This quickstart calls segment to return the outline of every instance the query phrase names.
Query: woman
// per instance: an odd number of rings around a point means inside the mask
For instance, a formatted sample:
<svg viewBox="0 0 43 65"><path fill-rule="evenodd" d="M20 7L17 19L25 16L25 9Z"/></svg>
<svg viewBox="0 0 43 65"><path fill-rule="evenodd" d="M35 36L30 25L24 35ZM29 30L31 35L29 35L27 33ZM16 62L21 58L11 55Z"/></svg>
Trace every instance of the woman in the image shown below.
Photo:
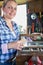
<svg viewBox="0 0 43 65"><path fill-rule="evenodd" d="M17 5L16 1L14 0L5 0L2 7L3 11L3 17L0 17L0 65L12 65L12 62L9 62L9 59L12 59L15 54L16 54L17 50L22 50L23 46L22 42L23 41L19 40L19 33L18 28L16 23L12 21L12 18L16 15ZM14 65L15 65L15 64L14 63Z"/></svg>

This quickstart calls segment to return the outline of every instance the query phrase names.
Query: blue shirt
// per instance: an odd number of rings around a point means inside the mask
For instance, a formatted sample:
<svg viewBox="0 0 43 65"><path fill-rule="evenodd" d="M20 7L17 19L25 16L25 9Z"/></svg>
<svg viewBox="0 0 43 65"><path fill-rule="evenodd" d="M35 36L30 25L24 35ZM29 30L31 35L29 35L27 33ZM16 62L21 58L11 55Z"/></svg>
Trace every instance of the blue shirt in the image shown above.
<svg viewBox="0 0 43 65"><path fill-rule="evenodd" d="M3 54L2 51L2 47L1 46L4 44L6 44L18 41L19 37L19 33L17 24L16 23L12 21L13 28L15 33L15 37L7 25L3 17L0 17L0 63L1 61L2 63L9 59L13 57L13 56L17 50L15 49L10 48L12 49L8 49L8 52Z"/></svg>

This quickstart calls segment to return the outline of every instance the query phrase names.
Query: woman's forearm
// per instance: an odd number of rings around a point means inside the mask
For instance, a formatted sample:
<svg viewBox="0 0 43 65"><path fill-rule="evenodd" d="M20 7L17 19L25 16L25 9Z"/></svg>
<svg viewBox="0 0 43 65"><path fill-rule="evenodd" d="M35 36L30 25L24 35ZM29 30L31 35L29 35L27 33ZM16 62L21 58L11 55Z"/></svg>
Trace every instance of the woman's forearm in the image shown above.
<svg viewBox="0 0 43 65"><path fill-rule="evenodd" d="M10 43L7 45L8 49L14 48L13 49L21 50L24 46L22 41L21 40L19 41Z"/></svg>
<svg viewBox="0 0 43 65"><path fill-rule="evenodd" d="M13 42L8 44L7 45L8 50L9 49L13 48L14 50L14 47L16 43L17 42Z"/></svg>

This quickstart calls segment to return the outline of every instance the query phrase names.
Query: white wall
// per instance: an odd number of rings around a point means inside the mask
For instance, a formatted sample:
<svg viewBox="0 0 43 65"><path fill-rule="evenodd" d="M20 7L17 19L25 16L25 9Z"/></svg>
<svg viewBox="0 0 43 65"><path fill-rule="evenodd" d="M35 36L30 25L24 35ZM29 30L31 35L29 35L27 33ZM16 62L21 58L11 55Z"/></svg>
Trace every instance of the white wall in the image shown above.
<svg viewBox="0 0 43 65"><path fill-rule="evenodd" d="M24 5L18 5L17 7L17 11L16 15L13 20L16 21L17 24L23 26L22 29L23 31L25 29L26 30L25 34L27 31L27 10L26 12L27 8L26 10L26 4L22 4Z"/></svg>

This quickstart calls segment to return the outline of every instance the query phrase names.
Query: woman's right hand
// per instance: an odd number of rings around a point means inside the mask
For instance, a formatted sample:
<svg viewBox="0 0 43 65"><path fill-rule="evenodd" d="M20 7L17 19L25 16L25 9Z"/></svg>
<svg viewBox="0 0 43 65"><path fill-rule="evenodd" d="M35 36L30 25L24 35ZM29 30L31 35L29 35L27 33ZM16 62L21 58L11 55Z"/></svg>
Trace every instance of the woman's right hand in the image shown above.
<svg viewBox="0 0 43 65"><path fill-rule="evenodd" d="M19 41L11 43L8 44L8 49L13 48L13 49L22 50L23 46L24 48L23 42L24 41L20 40Z"/></svg>

